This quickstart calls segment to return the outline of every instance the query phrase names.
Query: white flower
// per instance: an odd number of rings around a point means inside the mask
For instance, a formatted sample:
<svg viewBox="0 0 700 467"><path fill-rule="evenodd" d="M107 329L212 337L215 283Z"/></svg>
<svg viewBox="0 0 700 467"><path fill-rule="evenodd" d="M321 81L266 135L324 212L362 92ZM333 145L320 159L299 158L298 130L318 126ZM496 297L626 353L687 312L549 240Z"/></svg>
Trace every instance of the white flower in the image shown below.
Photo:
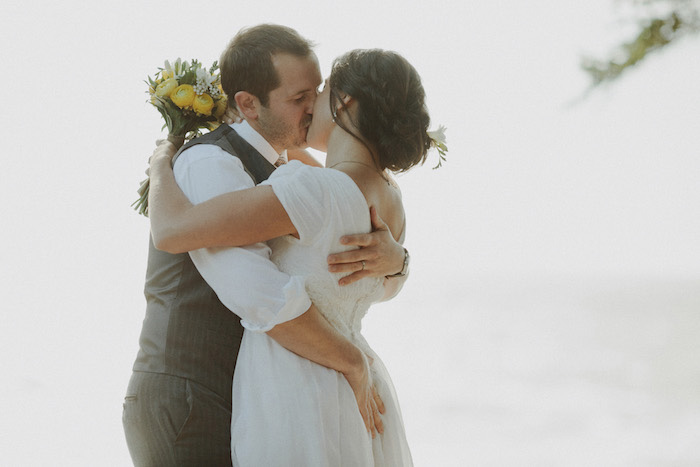
<svg viewBox="0 0 700 467"><path fill-rule="evenodd" d="M437 150L439 158L437 166L433 167L433 169L439 168L446 159L445 156L448 151L446 143L446 134L445 136L446 126L440 125L438 129L433 131L426 132L431 139L431 147Z"/></svg>
<svg viewBox="0 0 700 467"><path fill-rule="evenodd" d="M195 92L199 95L203 94L208 93L214 98L219 98L219 92L218 88L214 85L215 77L210 73L206 70L201 68L197 68L195 72L196 72L196 85L194 86Z"/></svg>
<svg viewBox="0 0 700 467"><path fill-rule="evenodd" d="M202 68L197 68L196 70L196 74L197 84L200 84L200 82L205 85L208 86L213 82L214 77L206 70Z"/></svg>
<svg viewBox="0 0 700 467"><path fill-rule="evenodd" d="M187 67L187 62L184 62L184 67L182 62L180 58L178 57L176 61L174 63L173 67L175 74L175 75L180 76L184 70L184 68L188 68Z"/></svg>
<svg viewBox="0 0 700 467"><path fill-rule="evenodd" d="M438 129L433 131L428 131L427 133L429 137L433 140L433 145L435 146L446 145L446 134L445 136L446 126L440 125Z"/></svg>

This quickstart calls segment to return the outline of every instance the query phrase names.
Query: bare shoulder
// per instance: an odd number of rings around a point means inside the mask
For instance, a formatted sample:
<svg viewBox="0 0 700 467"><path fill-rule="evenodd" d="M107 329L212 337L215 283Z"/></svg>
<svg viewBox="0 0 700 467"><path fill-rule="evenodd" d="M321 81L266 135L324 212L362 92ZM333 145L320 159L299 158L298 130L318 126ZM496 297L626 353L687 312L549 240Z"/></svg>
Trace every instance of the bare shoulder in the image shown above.
<svg viewBox="0 0 700 467"><path fill-rule="evenodd" d="M389 227L392 234L397 241L402 237L405 229L405 213L403 205L401 191L398 185L394 182L385 183L378 185L372 194L372 200L369 204L375 206L379 215Z"/></svg>

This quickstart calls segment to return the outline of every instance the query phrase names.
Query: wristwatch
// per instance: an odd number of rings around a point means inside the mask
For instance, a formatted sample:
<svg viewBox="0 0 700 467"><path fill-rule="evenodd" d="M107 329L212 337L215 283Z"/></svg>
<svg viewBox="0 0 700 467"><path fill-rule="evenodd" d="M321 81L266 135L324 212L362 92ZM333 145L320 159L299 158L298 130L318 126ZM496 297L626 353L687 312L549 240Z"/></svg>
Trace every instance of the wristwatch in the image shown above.
<svg viewBox="0 0 700 467"><path fill-rule="evenodd" d="M408 250L404 247L404 250L405 254L404 259L403 266L400 272L392 275L388 275L384 277L390 278L395 277L402 277L406 275L408 273L410 257Z"/></svg>

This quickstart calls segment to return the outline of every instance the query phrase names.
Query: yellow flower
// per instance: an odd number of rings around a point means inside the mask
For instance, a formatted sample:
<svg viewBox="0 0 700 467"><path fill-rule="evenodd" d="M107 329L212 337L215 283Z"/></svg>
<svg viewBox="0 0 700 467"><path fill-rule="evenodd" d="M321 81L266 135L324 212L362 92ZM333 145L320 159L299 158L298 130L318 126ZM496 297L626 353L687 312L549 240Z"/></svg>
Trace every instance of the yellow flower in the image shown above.
<svg viewBox="0 0 700 467"><path fill-rule="evenodd" d="M193 87L187 84L176 87L173 91L170 97L174 104L181 108L187 108L192 106L195 97L195 93Z"/></svg>
<svg viewBox="0 0 700 467"><path fill-rule="evenodd" d="M161 74L161 78L164 80L166 80L173 77L173 71L171 70L163 70Z"/></svg>
<svg viewBox="0 0 700 467"><path fill-rule="evenodd" d="M178 87L178 83L176 79L171 78L164 81L157 86L155 92L157 96L162 97L170 97L174 90Z"/></svg>
<svg viewBox="0 0 700 467"><path fill-rule="evenodd" d="M203 94L201 95L197 95L194 99L193 106L193 110L198 114L207 116L211 115L214 104L212 97L208 94Z"/></svg>
<svg viewBox="0 0 700 467"><path fill-rule="evenodd" d="M222 117L226 110L227 106L227 98L224 96L222 97L216 101L213 113L216 118L219 119Z"/></svg>

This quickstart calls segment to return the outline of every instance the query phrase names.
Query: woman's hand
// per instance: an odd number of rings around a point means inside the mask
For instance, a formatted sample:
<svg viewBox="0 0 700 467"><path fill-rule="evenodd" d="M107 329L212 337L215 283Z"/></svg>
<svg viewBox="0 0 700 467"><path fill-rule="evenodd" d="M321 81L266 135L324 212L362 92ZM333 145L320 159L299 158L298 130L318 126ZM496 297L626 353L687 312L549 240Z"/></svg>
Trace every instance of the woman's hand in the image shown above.
<svg viewBox="0 0 700 467"><path fill-rule="evenodd" d="M171 164L172 159L177 152L177 148L173 143L168 140L157 140L156 143L157 146L153 153L149 159L149 165L153 166L156 162L157 163L161 161L166 161Z"/></svg>
<svg viewBox="0 0 700 467"><path fill-rule="evenodd" d="M314 158L309 152L304 149L288 149L287 152L288 160L298 160L304 164L316 167L324 167L324 165Z"/></svg>
<svg viewBox="0 0 700 467"><path fill-rule="evenodd" d="M383 433L383 424L380 414L385 412L384 405L375 388L372 382L369 362L364 354L362 364L350 371L344 374L354 393L358 404L359 409L367 430L374 438L377 432Z"/></svg>
<svg viewBox="0 0 700 467"><path fill-rule="evenodd" d="M243 120L236 108L228 106L222 118L223 122L227 124L239 123Z"/></svg>

